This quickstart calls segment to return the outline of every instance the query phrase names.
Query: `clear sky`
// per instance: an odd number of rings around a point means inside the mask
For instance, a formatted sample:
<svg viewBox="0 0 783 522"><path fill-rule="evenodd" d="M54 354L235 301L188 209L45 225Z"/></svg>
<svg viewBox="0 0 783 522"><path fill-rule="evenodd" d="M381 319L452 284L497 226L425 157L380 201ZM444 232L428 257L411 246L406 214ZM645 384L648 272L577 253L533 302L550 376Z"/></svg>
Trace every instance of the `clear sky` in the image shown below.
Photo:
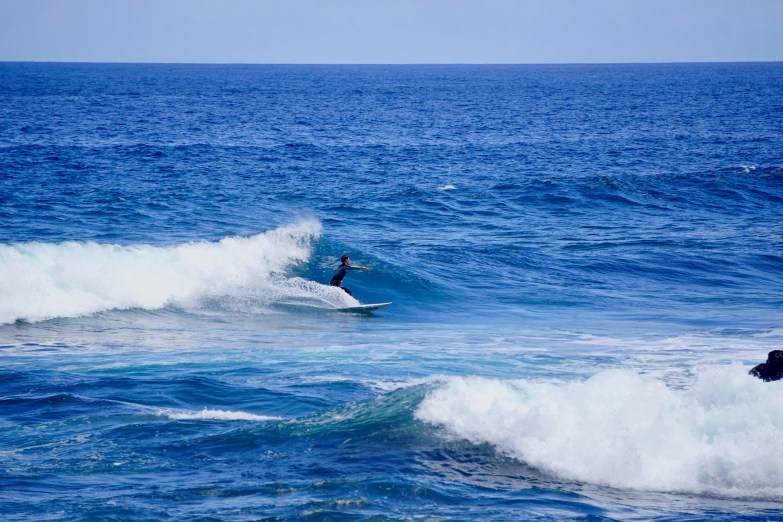
<svg viewBox="0 0 783 522"><path fill-rule="evenodd" d="M0 0L0 61L196 62L201 63L548 63L728 61L783 61L783 0L290 0Z"/></svg>

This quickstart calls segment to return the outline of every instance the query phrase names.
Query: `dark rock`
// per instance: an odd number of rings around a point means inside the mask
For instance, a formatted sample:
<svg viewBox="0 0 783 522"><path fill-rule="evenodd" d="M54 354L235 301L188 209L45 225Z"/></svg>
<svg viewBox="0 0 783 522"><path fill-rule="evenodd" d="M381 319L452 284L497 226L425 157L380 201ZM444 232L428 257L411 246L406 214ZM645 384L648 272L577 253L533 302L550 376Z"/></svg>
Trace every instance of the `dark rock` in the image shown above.
<svg viewBox="0 0 783 522"><path fill-rule="evenodd" d="M775 350L770 352L769 353L766 363L759 364L750 370L749 374L768 382L780 380L783 376L783 351L779 350Z"/></svg>

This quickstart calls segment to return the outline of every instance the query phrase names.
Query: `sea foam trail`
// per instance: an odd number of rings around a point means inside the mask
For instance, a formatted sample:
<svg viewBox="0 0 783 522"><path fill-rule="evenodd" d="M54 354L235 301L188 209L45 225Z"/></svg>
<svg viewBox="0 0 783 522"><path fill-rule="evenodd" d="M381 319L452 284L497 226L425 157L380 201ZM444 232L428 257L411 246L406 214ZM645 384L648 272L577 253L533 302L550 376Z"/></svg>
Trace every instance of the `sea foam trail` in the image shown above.
<svg viewBox="0 0 783 522"><path fill-rule="evenodd" d="M282 275L286 269L309 258L312 242L320 237L321 225L317 220L306 220L249 237L229 237L217 242L202 241L163 247L144 245L122 246L89 242L33 243L0 245L0 323L11 323L18 320L36 321L59 317L76 317L107 310L137 308L151 310L168 306L197 307L206 300L236 300L230 306L241 309L244 304L253 309L273 302L310 301L325 307L352 306L358 303L341 290L298 278L285 279Z"/></svg>
<svg viewBox="0 0 783 522"><path fill-rule="evenodd" d="M783 384L762 382L747 375L747 368L735 366L701 369L693 386L686 390L673 389L658 380L641 376L632 371L616 370L602 372L583 382L556 384L527 381L504 381L481 378L449 378L444 385L427 396L415 413L418 419L446 428L451 435L478 443L491 443L501 452L565 479L632 489L705 493L733 496L783 496Z"/></svg>
<svg viewBox="0 0 783 522"><path fill-rule="evenodd" d="M239 412L216 410L210 410L206 409L196 412L183 412L161 411L156 414L163 416L173 420L206 420L229 421L251 421L255 422L274 421L280 420L280 417L276 417L253 414L239 411Z"/></svg>

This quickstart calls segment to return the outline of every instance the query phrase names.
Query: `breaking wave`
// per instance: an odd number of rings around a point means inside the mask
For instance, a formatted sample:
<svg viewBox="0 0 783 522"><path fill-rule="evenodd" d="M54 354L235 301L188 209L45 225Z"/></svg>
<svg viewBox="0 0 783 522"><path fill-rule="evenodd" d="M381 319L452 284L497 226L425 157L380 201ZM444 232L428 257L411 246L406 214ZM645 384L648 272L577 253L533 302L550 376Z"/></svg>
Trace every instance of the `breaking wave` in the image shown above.
<svg viewBox="0 0 783 522"><path fill-rule="evenodd" d="M702 493L735 496L783 496L783 386L759 381L748 376L746 367L730 366L708 368L698 371L694 385L688 389L675 389L660 381L626 370L604 371L583 382L553 384L525 380L505 381L472 377L453 377L428 395L416 411L417 419L445 428L449 435L476 443L489 443L501 452L564 479L631 489Z"/></svg>
<svg viewBox="0 0 783 522"><path fill-rule="evenodd" d="M340 290L300 278L285 278L286 269L309 259L313 242L320 237L321 225L316 219L303 221L248 237L228 237L216 242L201 241L169 246L133 245L125 246L71 241L59 243L30 242L0 246L0 324L23 320L31 322L61 317L76 317L109 310L137 309L154 310L169 306L197 308L211 301L226 301L229 308L255 312L271 303L294 302L326 307L355 306L357 302Z"/></svg>

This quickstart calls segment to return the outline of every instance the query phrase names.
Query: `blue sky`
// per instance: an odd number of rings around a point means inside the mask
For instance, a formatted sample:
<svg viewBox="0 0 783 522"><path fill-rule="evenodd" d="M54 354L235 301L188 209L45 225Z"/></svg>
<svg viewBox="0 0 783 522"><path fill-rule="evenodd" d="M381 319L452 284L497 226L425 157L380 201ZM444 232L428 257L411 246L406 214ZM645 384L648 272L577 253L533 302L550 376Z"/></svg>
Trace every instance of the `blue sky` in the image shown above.
<svg viewBox="0 0 783 522"><path fill-rule="evenodd" d="M0 61L192 62L199 63L574 63L726 61L783 61L783 0L486 0L482 1L446 0L277 0L0 0Z"/></svg>

